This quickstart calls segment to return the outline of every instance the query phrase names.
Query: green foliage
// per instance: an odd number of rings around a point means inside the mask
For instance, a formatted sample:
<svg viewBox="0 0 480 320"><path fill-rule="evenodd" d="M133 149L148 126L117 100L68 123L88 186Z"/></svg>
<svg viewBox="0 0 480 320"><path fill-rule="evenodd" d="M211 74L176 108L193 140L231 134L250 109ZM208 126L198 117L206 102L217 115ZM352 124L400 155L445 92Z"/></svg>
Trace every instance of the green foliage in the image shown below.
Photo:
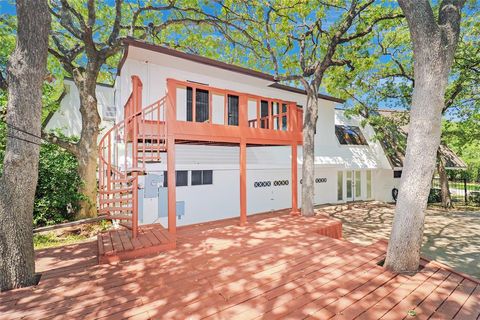
<svg viewBox="0 0 480 320"><path fill-rule="evenodd" d="M83 197L78 191L81 184L81 180L77 173L77 169L78 165L75 157L54 144L43 144L40 149L39 170L39 175L35 197L33 217L35 227L49 225L70 220L74 218L74 213L79 207L79 202ZM0 121L0 176L2 171L6 139L6 128L5 123Z"/></svg>
<svg viewBox="0 0 480 320"><path fill-rule="evenodd" d="M82 196L78 191L82 183L80 178L77 173L77 162L75 157L54 144L45 144L41 146L39 166L39 178L35 196L34 215L34 222L35 226L43 226L62 222L73 219L75 213L79 208L79 201L82 200Z"/></svg>
<svg viewBox="0 0 480 320"><path fill-rule="evenodd" d="M473 110L471 114L467 115L462 119L443 121L443 129L442 140L449 145L451 149L465 161L468 167L467 171L457 172L451 172L458 178L466 178L473 181L480 181L480 108Z"/></svg>

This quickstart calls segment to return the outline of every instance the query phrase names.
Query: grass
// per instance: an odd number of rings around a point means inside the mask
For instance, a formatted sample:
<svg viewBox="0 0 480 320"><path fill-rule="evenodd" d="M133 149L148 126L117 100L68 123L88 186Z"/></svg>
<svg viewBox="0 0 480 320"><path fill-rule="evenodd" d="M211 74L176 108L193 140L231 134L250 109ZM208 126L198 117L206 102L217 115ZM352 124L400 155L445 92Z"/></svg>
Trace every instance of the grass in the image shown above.
<svg viewBox="0 0 480 320"><path fill-rule="evenodd" d="M66 245L81 242L88 239L87 235L77 234L70 234L61 236L57 235L53 232L46 233L40 234L35 234L33 239L34 243L34 250Z"/></svg>
<svg viewBox="0 0 480 320"><path fill-rule="evenodd" d="M44 232L35 234L33 240L35 250L68 245L82 242L96 236L100 232L107 230L111 227L111 223L104 220L100 221L102 222L86 224L72 227L67 227L48 232Z"/></svg>

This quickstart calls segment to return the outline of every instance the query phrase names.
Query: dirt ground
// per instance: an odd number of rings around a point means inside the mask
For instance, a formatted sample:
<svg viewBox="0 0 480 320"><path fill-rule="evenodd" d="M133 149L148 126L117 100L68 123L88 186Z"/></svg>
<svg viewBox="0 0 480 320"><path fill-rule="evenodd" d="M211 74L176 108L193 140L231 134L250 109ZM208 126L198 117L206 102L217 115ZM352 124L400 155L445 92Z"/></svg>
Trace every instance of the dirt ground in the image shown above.
<svg viewBox="0 0 480 320"><path fill-rule="evenodd" d="M446 211L435 209L427 209L426 220L422 253L425 257L439 261L452 267L457 270L471 275L480 279L480 211ZM354 243L368 245L379 239L388 239L392 222L394 210L394 205L376 202L364 202L339 205L321 206L318 210L343 221L343 234L344 238Z"/></svg>

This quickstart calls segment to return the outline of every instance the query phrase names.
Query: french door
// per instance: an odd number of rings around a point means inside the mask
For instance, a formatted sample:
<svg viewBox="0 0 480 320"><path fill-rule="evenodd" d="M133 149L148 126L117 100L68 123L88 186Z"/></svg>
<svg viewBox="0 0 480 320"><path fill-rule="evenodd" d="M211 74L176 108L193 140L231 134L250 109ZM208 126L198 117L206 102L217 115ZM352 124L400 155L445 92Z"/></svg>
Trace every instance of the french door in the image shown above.
<svg viewBox="0 0 480 320"><path fill-rule="evenodd" d="M345 175L346 179L346 188L345 186L346 192L346 201L351 201L362 200L362 172L358 170L348 170Z"/></svg>

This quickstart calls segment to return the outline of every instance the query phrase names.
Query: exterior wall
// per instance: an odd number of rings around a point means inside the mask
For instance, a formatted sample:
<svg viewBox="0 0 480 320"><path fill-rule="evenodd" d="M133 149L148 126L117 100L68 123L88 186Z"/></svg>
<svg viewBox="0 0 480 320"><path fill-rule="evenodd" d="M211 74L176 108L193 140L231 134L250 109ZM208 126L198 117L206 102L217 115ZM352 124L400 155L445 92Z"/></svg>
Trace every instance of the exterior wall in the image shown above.
<svg viewBox="0 0 480 320"><path fill-rule="evenodd" d="M65 79L64 82L67 89L67 93L61 102L59 108L48 122L46 126L46 131L55 130L61 130L61 132L67 136L80 136L82 125L81 115L79 110L80 102L78 90L73 81ZM107 105L108 106L114 107L114 88L102 85L97 85L96 93L98 102L98 111L103 120ZM113 125L114 121L112 120L106 121L104 119L101 124L102 131L106 131Z"/></svg>
<svg viewBox="0 0 480 320"><path fill-rule="evenodd" d="M380 144L373 140L374 133L371 127L361 128L369 146L348 146L340 145L335 134L335 124L360 126L360 118L347 118L342 110L335 109L335 102L320 100L315 149L315 177L319 179L315 186L315 204L346 202L346 172L360 171L362 178L362 195L355 200L370 200L391 201L391 189L398 186L398 179L394 179L392 170ZM171 78L183 81L193 81L207 84L213 87L247 93L270 98L296 102L301 105L305 105L306 96L268 87L268 81L136 48L131 48L129 55L116 81L114 89L99 87L99 111L102 115L102 108L115 102L117 122L123 118L123 107L131 92L131 75L138 75L143 83L142 97L144 106L154 102L165 96L167 79ZM230 147L191 145L176 145L176 170L189 170L189 186L178 187L176 192L177 202L183 202L185 206L185 214L177 218L177 225L184 225L239 216L239 147ZM291 207L291 147L247 147L247 214L287 208ZM78 110L78 93L73 85L72 90L62 103L62 107L49 123L49 127L58 127L63 124L69 134L79 134L81 128L80 117ZM157 206L165 203L166 199L156 199L148 198L141 201L143 211L140 215L146 223L156 220L166 225L167 219L159 216ZM213 185L191 186L191 170L213 170ZM214 96L212 100L213 108L212 120L219 122L224 118L223 102ZM167 167L165 153L160 163L151 163L147 165L147 174L163 174ZM185 90L177 90L177 115L183 119L186 101ZM301 207L302 146L298 146L298 200ZM372 197L368 198L366 192L366 176L369 169L372 174ZM338 199L338 171L343 172L342 197ZM269 181L272 185L260 187L257 182ZM273 185L274 181L288 181L288 185ZM146 182L141 178L140 184L144 187Z"/></svg>

